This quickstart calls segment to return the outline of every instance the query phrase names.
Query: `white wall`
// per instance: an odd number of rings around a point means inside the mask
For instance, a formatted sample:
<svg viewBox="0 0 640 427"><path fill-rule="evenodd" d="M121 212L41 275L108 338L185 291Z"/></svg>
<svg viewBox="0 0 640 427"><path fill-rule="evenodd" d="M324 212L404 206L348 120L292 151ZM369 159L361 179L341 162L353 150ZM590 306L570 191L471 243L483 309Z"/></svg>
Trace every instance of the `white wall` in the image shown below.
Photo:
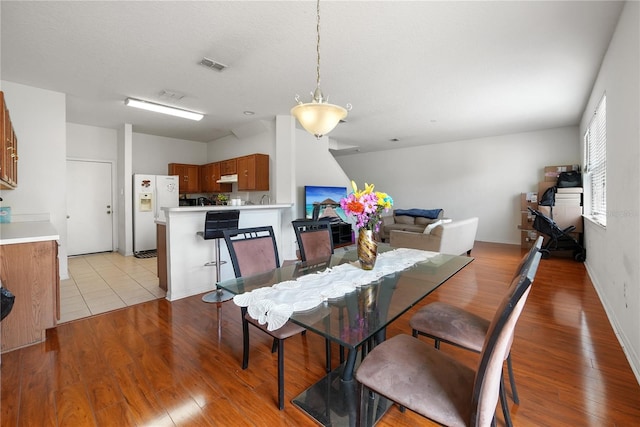
<svg viewBox="0 0 640 427"><path fill-rule="evenodd" d="M636 376L640 382L640 155L640 34L638 22L640 22L640 4L636 2L627 2L602 65L580 125L580 136L584 133L603 93L607 93L607 222L606 229L585 219L585 241L587 252L586 266L611 322L619 338Z"/></svg>
<svg viewBox="0 0 640 427"><path fill-rule="evenodd" d="M2 87L18 142L18 188L14 190L2 190L3 206L11 206L13 215L47 214L60 236L59 258L60 268L60 278L68 279L66 235L66 191L65 187L66 165L66 99L64 94L23 85L3 80Z"/></svg>
<svg viewBox="0 0 640 427"><path fill-rule="evenodd" d="M543 166L580 163L579 142L577 126L547 130L385 151L341 156L336 158L347 174L361 187L366 183L375 184L376 190L388 193L394 200L394 209L421 208L426 209L443 208L445 217L460 219L476 216L480 218L476 239L482 241L515 244L520 244L520 232L517 227L520 223L520 192L537 191L537 183L543 180Z"/></svg>
<svg viewBox="0 0 640 427"><path fill-rule="evenodd" d="M140 173L158 175L166 175L168 172L168 163L201 164L207 164L207 143L197 142L138 133L133 132L132 159L133 174Z"/></svg>
<svg viewBox="0 0 640 427"><path fill-rule="evenodd" d="M70 123L66 123L67 137L66 145L67 153L67 158L94 160L112 161L117 162L117 130L113 129Z"/></svg>

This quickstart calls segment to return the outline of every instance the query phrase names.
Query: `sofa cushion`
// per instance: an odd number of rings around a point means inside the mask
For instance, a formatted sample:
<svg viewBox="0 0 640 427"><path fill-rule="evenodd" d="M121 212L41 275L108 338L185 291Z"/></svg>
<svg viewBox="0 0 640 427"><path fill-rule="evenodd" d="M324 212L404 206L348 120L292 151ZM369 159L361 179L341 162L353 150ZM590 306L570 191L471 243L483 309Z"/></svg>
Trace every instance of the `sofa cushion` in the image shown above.
<svg viewBox="0 0 640 427"><path fill-rule="evenodd" d="M415 224L425 226L433 223L439 220L440 219L434 219L422 217L416 217L415 220Z"/></svg>
<svg viewBox="0 0 640 427"><path fill-rule="evenodd" d="M420 225L406 224L402 224L394 223L396 224L389 225L384 227L386 232L389 233L393 230L413 232L416 233L422 233L424 228L424 226Z"/></svg>
<svg viewBox="0 0 640 427"><path fill-rule="evenodd" d="M417 209L410 209L402 210L398 209L394 211L394 215L405 215L415 217L423 217L433 219L437 219L440 215L443 209Z"/></svg>
<svg viewBox="0 0 640 427"><path fill-rule="evenodd" d="M415 223L415 219L413 216L399 215L395 215L394 218L395 223L400 224L408 224L412 225Z"/></svg>

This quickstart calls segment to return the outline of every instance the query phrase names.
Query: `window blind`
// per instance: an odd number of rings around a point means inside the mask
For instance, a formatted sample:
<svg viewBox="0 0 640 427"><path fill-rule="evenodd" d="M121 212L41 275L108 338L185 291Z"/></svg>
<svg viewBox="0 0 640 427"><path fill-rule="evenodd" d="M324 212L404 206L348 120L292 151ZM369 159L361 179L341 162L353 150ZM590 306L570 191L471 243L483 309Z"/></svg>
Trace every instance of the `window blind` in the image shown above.
<svg viewBox="0 0 640 427"><path fill-rule="evenodd" d="M602 98L589 125L584 137L587 155L585 172L587 173L590 184L590 206L591 216L599 223L606 225L606 116L606 93Z"/></svg>

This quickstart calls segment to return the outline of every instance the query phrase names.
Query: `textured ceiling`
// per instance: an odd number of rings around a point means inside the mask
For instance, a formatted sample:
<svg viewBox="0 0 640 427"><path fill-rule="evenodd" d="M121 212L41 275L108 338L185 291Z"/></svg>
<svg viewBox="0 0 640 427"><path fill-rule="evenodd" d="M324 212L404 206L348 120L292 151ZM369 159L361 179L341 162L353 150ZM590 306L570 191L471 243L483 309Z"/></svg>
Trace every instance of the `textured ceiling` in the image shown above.
<svg viewBox="0 0 640 427"><path fill-rule="evenodd" d="M609 1L464 2L450 1L321 1L321 87L331 103L354 106L347 119L329 135L343 153L378 150L529 131L577 124L624 3ZM316 6L314 1L105 1L1 1L1 79L67 94L67 122L114 128L131 122L134 131L196 141L210 141L250 126L257 120L273 120L276 115L288 114L297 93L306 102L315 86L316 58ZM124 107L123 100L129 96L199 111L207 114L201 122L194 122ZM198 64L206 56L229 66L219 73ZM160 96L162 90L185 95L179 100ZM247 110L255 112L251 117L242 113Z"/></svg>

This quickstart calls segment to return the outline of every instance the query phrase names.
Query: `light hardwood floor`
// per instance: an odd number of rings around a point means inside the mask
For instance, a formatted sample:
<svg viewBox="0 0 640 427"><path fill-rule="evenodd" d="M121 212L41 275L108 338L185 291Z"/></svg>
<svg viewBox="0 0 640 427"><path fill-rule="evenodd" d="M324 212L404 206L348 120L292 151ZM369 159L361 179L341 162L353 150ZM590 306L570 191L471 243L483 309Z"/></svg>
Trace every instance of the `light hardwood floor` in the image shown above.
<svg viewBox="0 0 640 427"><path fill-rule="evenodd" d="M230 302L223 304L220 312L195 296L170 303L163 298L60 325L49 331L47 342L3 354L1 370L1 426L174 426L312 426L316 424L288 401L324 375L324 340L312 333L286 341L285 410L277 411L276 355L270 353L271 342L266 335L250 328L252 344L249 369L241 370L241 329L239 309ZM521 401L520 406L509 402L515 426L640 426L640 389L582 264L557 257L542 261L530 296L518 325L512 351L515 374ZM523 252L516 246L477 242L472 254L475 260L439 289L391 325L387 336L409 332L408 319L421 305L438 300L450 302L487 317L491 315ZM409 411L402 413L394 406L381 420L379 426L402 426L433 425L428 421ZM477 363L477 355L444 345L441 350L453 354L471 365ZM505 425L498 409L498 425Z"/></svg>

